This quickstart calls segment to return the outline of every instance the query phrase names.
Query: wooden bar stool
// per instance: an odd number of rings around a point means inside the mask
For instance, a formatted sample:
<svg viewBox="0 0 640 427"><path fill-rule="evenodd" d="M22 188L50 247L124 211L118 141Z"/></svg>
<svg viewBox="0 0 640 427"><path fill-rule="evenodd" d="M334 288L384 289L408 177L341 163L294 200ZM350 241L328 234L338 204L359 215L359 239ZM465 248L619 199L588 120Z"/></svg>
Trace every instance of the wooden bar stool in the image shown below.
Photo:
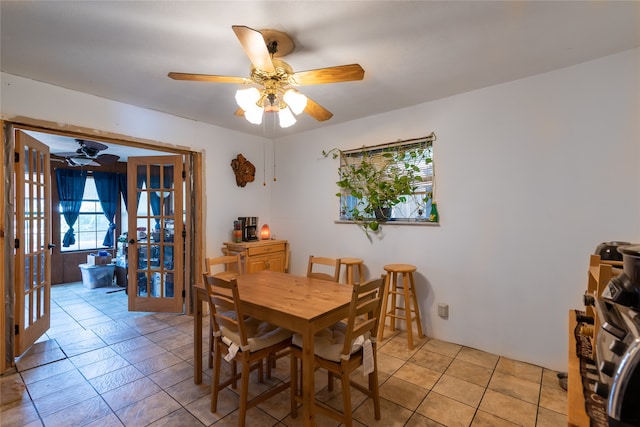
<svg viewBox="0 0 640 427"><path fill-rule="evenodd" d="M354 278L354 267L357 266L358 270L358 283L362 283L364 280L364 275L363 260L359 258L341 258L341 264L346 265L347 284L352 285L355 283Z"/></svg>
<svg viewBox="0 0 640 427"><path fill-rule="evenodd" d="M395 331L395 318L404 319L406 322L408 341L408 349L414 349L413 336L412 321L415 320L417 325L417 330L419 339L423 338L423 333L422 328L415 290L414 279L413 273L416 269L415 265L405 264L389 264L384 266L384 270L389 273L387 276L384 288L384 293L378 333L378 342L382 341L386 316L390 317L390 326L392 331ZM402 295L404 302L404 307L397 305L397 295ZM387 311L388 298L391 294L391 308ZM398 315L396 310L403 310L405 315ZM399 284L399 275L401 282L401 287Z"/></svg>

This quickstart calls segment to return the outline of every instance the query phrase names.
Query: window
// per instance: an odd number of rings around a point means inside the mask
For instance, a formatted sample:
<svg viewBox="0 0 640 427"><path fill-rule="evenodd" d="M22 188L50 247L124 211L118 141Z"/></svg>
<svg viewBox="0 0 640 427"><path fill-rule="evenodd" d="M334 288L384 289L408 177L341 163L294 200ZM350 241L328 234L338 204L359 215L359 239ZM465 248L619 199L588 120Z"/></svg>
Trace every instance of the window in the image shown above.
<svg viewBox="0 0 640 427"><path fill-rule="evenodd" d="M84 250L91 250L105 247L102 245L106 233L109 228L109 223L102 210L93 178L89 176L86 180L81 207L77 222L74 224L75 236L75 244L65 247L61 247L61 252ZM69 228L63 216L62 206L59 206L61 230L60 231L60 242Z"/></svg>
<svg viewBox="0 0 640 427"><path fill-rule="evenodd" d="M433 142L436 136L432 134L424 138L401 141L395 143L340 152L340 165L338 186L340 187L340 219L346 221L367 221L367 218L379 217L376 206L378 201L387 200L379 204L387 204L389 209L383 214L386 221L414 222L428 222L431 209L433 189Z"/></svg>

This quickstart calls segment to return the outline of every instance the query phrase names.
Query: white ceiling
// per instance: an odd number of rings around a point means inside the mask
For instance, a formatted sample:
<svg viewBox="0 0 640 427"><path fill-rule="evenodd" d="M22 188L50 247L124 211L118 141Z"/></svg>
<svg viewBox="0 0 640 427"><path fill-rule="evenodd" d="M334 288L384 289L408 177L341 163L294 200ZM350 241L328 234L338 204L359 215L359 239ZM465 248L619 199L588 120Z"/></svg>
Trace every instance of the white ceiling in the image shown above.
<svg viewBox="0 0 640 427"><path fill-rule="evenodd" d="M156 1L0 1L1 71L11 74L259 136L274 137L293 134L401 108L549 71L640 46L640 1L493 1ZM366 71L363 81L301 87L302 92L335 114L328 122L318 122L303 114L292 128L281 129L268 125L252 125L235 115L234 84L173 81L166 76L171 71L249 77L250 63L230 26L245 25L257 29L273 28L289 33L297 46L285 59L297 71L358 62Z"/></svg>

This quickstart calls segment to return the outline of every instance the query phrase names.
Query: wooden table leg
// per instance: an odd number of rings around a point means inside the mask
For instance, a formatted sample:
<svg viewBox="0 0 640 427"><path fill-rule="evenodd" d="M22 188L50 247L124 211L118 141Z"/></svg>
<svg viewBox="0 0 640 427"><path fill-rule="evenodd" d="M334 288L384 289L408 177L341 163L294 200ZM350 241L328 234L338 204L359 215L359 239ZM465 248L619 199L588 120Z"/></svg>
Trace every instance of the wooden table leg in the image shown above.
<svg viewBox="0 0 640 427"><path fill-rule="evenodd" d="M302 389L303 407L303 426L315 426L314 419L314 390L315 386L314 381L314 334L310 327L303 335L302 360L302 369L303 385Z"/></svg>
<svg viewBox="0 0 640 427"><path fill-rule="evenodd" d="M194 383L198 384L202 383L202 317L203 313L202 306L202 300L200 296L200 291L198 290L194 291L195 300L195 309L193 310L194 320Z"/></svg>

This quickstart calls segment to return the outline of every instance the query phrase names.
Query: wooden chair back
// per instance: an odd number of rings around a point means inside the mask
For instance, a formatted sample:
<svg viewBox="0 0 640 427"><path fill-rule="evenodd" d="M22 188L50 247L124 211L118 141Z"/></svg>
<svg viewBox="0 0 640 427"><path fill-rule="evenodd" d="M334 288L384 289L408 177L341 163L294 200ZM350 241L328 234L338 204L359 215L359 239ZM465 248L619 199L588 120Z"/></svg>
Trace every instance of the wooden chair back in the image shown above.
<svg viewBox="0 0 640 427"><path fill-rule="evenodd" d="M339 259L323 257L318 257L310 255L308 264L307 277L337 282L339 281L340 269L341 264Z"/></svg>
<svg viewBox="0 0 640 427"><path fill-rule="evenodd" d="M236 275L244 274L240 254L233 255L225 255L212 258L205 258L206 270L206 275L215 275L224 278L230 278Z"/></svg>
<svg viewBox="0 0 640 427"><path fill-rule="evenodd" d="M370 280L360 284L354 284L347 322L344 345L342 355L348 359L351 353L353 340L361 336L369 336L373 338L377 337L377 330L379 326L380 311L386 274L379 278Z"/></svg>
<svg viewBox="0 0 640 427"><path fill-rule="evenodd" d="M242 345L247 347L248 343L242 310L239 301L239 293L236 279L227 280L221 277L203 274L204 283L207 291L209 305L213 330L214 335L220 335L223 327L227 329L238 333L240 337Z"/></svg>

